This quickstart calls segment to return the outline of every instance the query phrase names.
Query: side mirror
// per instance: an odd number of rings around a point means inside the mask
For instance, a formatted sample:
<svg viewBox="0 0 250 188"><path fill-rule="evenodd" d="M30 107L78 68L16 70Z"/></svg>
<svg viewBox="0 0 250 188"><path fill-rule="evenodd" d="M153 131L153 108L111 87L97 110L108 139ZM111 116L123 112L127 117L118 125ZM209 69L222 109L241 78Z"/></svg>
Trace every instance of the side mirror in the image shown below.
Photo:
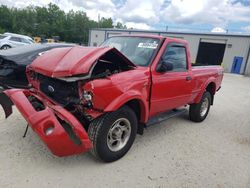
<svg viewBox="0 0 250 188"><path fill-rule="evenodd" d="M172 71L173 69L173 64L171 62L167 61L163 61L159 64L158 65L156 71L162 73L164 73L168 71Z"/></svg>

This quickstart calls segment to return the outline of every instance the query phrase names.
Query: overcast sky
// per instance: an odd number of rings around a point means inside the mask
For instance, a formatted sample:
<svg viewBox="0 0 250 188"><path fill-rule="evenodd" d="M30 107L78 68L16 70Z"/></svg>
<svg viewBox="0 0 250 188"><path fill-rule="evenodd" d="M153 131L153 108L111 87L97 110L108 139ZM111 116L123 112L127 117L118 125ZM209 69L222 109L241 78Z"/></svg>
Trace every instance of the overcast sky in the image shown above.
<svg viewBox="0 0 250 188"><path fill-rule="evenodd" d="M91 19L98 20L98 13L102 17L111 17L115 22L119 21L127 25L128 28L132 27L138 29L143 29L166 30L166 25L169 29L183 31L195 30L200 31L210 31L214 28L219 31L228 29L231 32L246 32L250 33L250 0L35 0L0 0L0 4L22 8L30 4L40 6L45 6L51 2L57 4L62 9L67 12L71 9L76 10L84 10Z"/></svg>

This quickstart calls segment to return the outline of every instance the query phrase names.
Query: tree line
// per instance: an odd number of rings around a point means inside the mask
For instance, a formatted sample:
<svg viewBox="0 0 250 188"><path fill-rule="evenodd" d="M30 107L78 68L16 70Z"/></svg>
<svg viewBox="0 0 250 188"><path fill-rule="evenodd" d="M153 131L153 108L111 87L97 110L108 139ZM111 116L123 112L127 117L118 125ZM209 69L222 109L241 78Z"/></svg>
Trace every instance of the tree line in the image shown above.
<svg viewBox="0 0 250 188"><path fill-rule="evenodd" d="M126 26L119 22L115 26L111 18L101 18L98 22L90 19L85 12L81 11L74 11L72 10L67 13L60 9L57 5L50 3L47 7L31 6L22 9L14 8L10 8L4 5L0 5L0 33L9 32L27 35L32 37L37 36L41 37L50 38L58 35L61 41L87 44L88 42L89 29L94 28L126 28Z"/></svg>

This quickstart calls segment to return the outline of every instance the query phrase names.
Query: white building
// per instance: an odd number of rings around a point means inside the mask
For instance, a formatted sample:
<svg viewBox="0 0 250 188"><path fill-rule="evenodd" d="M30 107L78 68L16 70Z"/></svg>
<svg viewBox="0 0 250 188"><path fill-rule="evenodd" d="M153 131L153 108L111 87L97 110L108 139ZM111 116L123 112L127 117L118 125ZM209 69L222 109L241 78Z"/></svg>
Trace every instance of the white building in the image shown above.
<svg viewBox="0 0 250 188"><path fill-rule="evenodd" d="M192 58L192 62L201 64L210 65L223 65L225 72L230 72L240 74L250 75L250 35L238 34L214 33L205 33L173 32L151 31L128 29L93 29L89 31L89 46L96 46L100 45L103 41L110 37L117 35L126 34L149 34L166 36L176 38L186 39L189 43Z"/></svg>

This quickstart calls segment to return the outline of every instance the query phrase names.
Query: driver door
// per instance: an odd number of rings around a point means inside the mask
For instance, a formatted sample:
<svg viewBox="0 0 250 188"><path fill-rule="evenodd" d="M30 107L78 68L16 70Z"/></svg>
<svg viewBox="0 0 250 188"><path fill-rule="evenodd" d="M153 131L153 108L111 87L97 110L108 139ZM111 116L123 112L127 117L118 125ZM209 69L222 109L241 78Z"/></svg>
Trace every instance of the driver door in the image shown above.
<svg viewBox="0 0 250 188"><path fill-rule="evenodd" d="M173 70L162 73L157 72L157 68L154 70L152 70L152 89L151 100L150 117L158 113L173 109L187 104L191 97L192 89L192 80L191 71L189 71L187 51L187 47L185 44L173 42L169 42L166 46L164 51L160 59L157 63L156 67L160 66L163 61L173 64Z"/></svg>

